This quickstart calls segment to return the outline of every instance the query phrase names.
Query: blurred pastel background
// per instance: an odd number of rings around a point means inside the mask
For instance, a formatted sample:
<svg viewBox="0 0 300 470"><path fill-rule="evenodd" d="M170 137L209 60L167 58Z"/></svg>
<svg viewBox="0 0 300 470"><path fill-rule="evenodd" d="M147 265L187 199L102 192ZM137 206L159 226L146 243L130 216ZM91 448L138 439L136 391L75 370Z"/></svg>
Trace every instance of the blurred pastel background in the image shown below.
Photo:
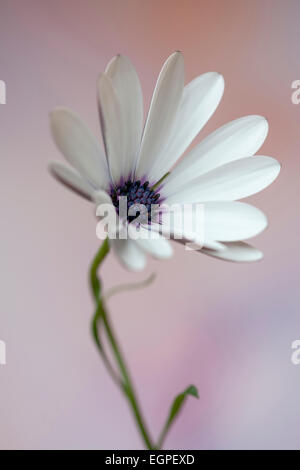
<svg viewBox="0 0 300 470"><path fill-rule="evenodd" d="M190 383L197 385L201 400L190 399L167 439L166 448L197 449L300 448L300 367L291 363L291 342L300 338L299 239L300 158L299 153L300 106L291 103L291 82L300 78L299 44L300 4L299 0L43 0L0 0L0 78L7 84L7 105L0 105L1 255L0 338L7 344L7 364L0 367L0 449L129 449L142 447L126 402L107 375L91 339L90 326L93 306L87 282L88 266L99 244L95 234L95 220L92 206L60 185L48 175L47 163L62 158L50 138L47 112L57 105L66 105L77 111L100 138L94 82L111 57L120 52L130 57L140 74L147 107L160 67L173 50L183 50L186 67L186 82L206 71L219 71L225 76L225 93L221 104L199 137L203 137L225 122L247 114L266 115L270 125L270 133L260 153L278 158L284 165L279 179L270 188L250 199L269 216L269 228L252 242L266 253L264 260L252 265L222 262L174 246L176 256L165 262L151 261L143 274L128 274L111 255L105 263L103 274L106 287L147 277L153 271L157 273L157 280L144 291L117 295L110 303L111 314L132 371L149 426L156 437L160 430L173 397Z"/></svg>

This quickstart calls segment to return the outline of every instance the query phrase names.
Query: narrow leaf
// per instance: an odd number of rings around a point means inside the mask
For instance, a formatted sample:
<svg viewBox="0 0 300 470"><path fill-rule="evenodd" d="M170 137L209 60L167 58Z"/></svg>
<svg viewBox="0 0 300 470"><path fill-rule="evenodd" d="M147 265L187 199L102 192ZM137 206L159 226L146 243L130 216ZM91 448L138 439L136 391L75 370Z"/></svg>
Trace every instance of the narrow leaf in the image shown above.
<svg viewBox="0 0 300 470"><path fill-rule="evenodd" d="M176 396L174 400L170 409L169 415L160 437L157 449L161 448L164 440L173 422L179 413L188 395L192 396L198 399L199 398L198 389L193 385L191 385L185 389L185 391Z"/></svg>

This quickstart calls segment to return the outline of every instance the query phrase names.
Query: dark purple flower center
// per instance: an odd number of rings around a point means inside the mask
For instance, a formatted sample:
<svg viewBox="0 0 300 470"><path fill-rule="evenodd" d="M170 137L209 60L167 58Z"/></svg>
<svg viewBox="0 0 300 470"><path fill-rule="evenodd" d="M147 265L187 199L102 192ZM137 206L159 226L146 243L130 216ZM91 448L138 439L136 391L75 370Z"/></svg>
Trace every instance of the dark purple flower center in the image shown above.
<svg viewBox="0 0 300 470"><path fill-rule="evenodd" d="M150 189L148 180L142 184L140 180L136 181L127 181L123 184L118 186L111 189L110 195L119 215L120 203L120 197L127 197L127 218L128 222L132 222L134 220L142 213L148 221L149 224L151 221L151 206L155 204L157 206L160 202L160 194L154 189ZM145 207L140 206L143 211L139 211L139 205L143 205ZM134 215L129 215L130 210L134 212Z"/></svg>

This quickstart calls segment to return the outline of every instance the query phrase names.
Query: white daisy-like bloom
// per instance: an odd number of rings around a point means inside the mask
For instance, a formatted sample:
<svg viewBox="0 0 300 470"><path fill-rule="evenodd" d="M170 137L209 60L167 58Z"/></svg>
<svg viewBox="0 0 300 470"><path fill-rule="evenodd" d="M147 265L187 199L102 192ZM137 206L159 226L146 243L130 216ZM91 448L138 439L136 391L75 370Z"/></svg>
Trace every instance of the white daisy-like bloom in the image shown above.
<svg viewBox="0 0 300 470"><path fill-rule="evenodd" d="M223 76L215 72L204 73L185 86L183 55L176 51L166 61L159 75L146 121L144 126L143 97L140 82L135 69L127 58L121 55L114 57L100 76L97 85L101 126L104 149L76 113L66 108L56 108L50 115L52 134L57 145L71 166L56 161L50 164L51 171L62 182L96 204L108 203L118 212L119 195L128 197L128 207L137 203L145 204L148 210L154 204L176 205L202 203L204 210L205 229L200 252L221 259L231 261L255 261L263 257L261 252L243 241L256 235L267 227L267 219L263 213L251 205L237 201L260 191L273 182L280 170L280 164L272 157L254 155L262 145L268 133L268 124L265 118L255 115L248 116L232 121L218 129L196 145L175 165L177 161L216 110L224 91ZM147 254L160 259L169 258L172 254L171 242L160 234L154 238L142 238L130 237L130 230L128 239L111 239L110 244L123 265L132 270L144 269ZM144 230L168 223L168 231L174 239L177 227L162 216L159 224L145 223L139 230ZM198 237L188 232L183 234L183 240L198 243ZM134 227L134 216L122 222Z"/></svg>

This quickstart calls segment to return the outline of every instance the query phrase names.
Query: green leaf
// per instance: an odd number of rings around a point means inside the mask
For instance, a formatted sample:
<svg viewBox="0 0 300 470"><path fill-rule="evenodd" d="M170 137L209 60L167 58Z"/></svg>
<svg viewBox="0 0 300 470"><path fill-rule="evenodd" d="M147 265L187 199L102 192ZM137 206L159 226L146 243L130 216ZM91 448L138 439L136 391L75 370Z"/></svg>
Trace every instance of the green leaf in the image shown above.
<svg viewBox="0 0 300 470"><path fill-rule="evenodd" d="M172 424L172 422L180 411L180 410L184 403L188 395L195 396L193 397L199 398L198 391L196 387L192 385L191 385L182 393L176 396L174 400L172 405L167 423L168 427Z"/></svg>
<svg viewBox="0 0 300 470"><path fill-rule="evenodd" d="M179 413L188 395L192 396L198 399L199 398L198 389L193 385L191 385L185 389L185 391L176 396L174 400L170 409L169 415L160 437L157 447L157 450L161 448L164 440L173 422Z"/></svg>

